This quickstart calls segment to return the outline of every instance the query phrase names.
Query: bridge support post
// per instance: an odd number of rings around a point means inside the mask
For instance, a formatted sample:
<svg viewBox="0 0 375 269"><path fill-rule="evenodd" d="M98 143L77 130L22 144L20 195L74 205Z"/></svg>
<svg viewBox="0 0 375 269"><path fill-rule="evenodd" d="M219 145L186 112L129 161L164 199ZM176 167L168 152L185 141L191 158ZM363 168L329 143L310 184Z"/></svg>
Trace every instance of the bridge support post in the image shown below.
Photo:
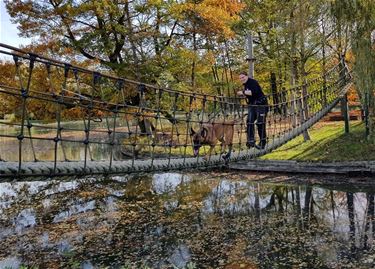
<svg viewBox="0 0 375 269"><path fill-rule="evenodd" d="M349 133L349 109L348 105L347 94L345 94L341 99L341 111L345 124L345 133Z"/></svg>
<svg viewBox="0 0 375 269"><path fill-rule="evenodd" d="M250 78L254 78L254 63L256 59L254 58L253 43L253 38L250 32L249 34L248 32L247 37L247 52L248 56L246 60L248 61L249 65L249 74L248 74Z"/></svg>

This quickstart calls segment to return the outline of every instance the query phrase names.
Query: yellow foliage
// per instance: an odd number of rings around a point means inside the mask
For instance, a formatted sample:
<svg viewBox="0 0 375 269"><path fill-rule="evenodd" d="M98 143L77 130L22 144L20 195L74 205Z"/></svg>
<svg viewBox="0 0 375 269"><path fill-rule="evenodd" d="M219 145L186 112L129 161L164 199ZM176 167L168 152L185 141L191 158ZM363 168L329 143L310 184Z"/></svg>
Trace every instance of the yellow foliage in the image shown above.
<svg viewBox="0 0 375 269"><path fill-rule="evenodd" d="M184 16L189 16L189 18L194 18L194 15L203 21L199 25L200 27L195 31L210 35L213 33L218 34L224 37L228 38L233 37L234 34L230 26L239 19L238 13L244 8L244 4L240 3L236 1L224 0L205 0L197 4L191 3L180 3L173 6L172 9L173 13L180 19L186 17Z"/></svg>

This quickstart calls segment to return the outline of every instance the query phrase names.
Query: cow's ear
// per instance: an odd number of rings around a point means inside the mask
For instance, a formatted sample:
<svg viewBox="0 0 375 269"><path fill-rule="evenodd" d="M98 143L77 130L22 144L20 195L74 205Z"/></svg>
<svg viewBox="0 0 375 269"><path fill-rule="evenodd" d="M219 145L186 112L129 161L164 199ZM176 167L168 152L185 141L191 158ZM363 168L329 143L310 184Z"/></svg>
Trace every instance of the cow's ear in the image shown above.
<svg viewBox="0 0 375 269"><path fill-rule="evenodd" d="M206 138L208 134L208 130L206 128L202 128L201 135L203 138Z"/></svg>
<svg viewBox="0 0 375 269"><path fill-rule="evenodd" d="M193 130L193 129L191 126L190 132L190 136L192 136L197 133Z"/></svg>

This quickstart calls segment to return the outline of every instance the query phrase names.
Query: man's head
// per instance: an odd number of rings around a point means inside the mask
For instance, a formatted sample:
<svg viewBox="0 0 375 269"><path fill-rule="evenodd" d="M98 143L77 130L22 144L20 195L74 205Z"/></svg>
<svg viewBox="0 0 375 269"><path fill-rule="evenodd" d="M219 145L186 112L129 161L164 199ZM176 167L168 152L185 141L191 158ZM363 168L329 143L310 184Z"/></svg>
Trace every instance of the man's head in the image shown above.
<svg viewBox="0 0 375 269"><path fill-rule="evenodd" d="M248 79L249 78L247 73L246 72L242 72L239 74L239 78L240 80L243 84L246 83L246 82Z"/></svg>

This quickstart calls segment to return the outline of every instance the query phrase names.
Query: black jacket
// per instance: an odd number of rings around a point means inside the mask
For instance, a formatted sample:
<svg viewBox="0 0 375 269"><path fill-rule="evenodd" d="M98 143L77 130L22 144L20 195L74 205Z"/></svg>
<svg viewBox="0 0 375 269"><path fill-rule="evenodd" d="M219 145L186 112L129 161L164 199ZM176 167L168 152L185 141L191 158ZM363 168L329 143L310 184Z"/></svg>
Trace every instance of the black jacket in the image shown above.
<svg viewBox="0 0 375 269"><path fill-rule="evenodd" d="M251 78L247 78L249 79L243 84L244 86L244 91L246 90L250 90L252 93L252 95L246 95L247 100L249 104L257 104L255 105L263 104L267 104L267 100L263 92L261 87L257 81Z"/></svg>

